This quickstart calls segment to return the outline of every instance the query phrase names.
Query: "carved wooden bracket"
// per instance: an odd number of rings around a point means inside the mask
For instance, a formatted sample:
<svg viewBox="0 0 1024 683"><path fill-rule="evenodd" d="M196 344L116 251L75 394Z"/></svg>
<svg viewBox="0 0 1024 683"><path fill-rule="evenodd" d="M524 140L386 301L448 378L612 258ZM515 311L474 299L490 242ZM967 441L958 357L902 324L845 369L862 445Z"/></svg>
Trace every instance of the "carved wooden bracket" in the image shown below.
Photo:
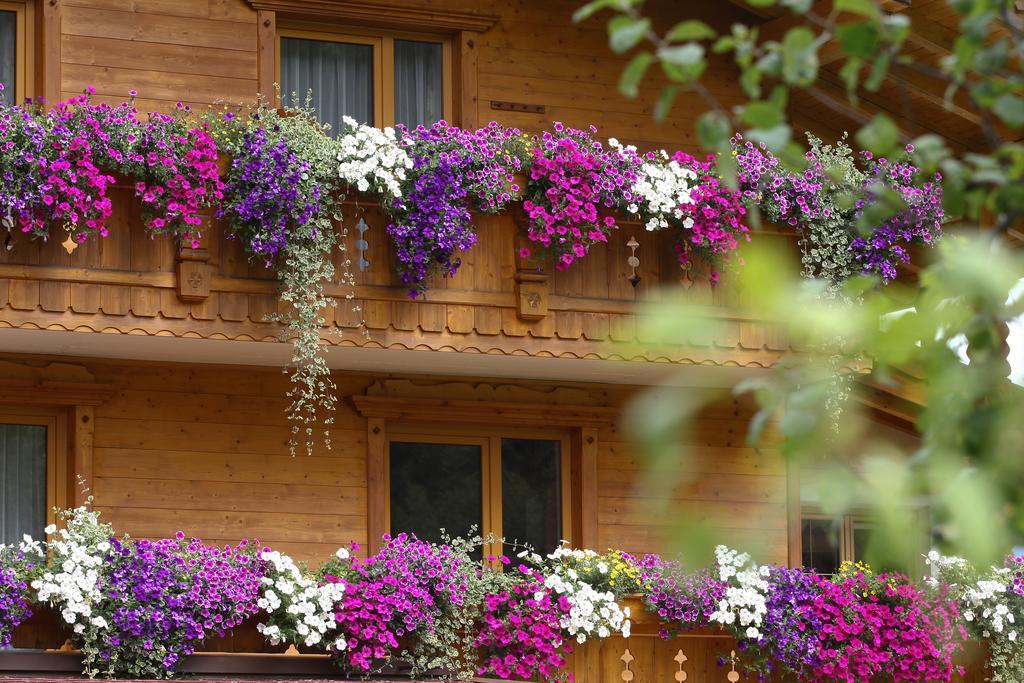
<svg viewBox="0 0 1024 683"><path fill-rule="evenodd" d="M198 247L192 248L184 245L179 249L177 257L177 292L180 299L187 302L202 302L210 296L210 287L213 275L213 268L209 263L211 256L205 245L208 232L204 231ZM209 220L204 220L205 225L209 225Z"/></svg>
<svg viewBox="0 0 1024 683"><path fill-rule="evenodd" d="M516 241L516 258L515 289L516 312L519 319L529 321L541 320L548 315L549 293L548 275L543 271L541 262L533 257L530 251L532 245L521 234Z"/></svg>

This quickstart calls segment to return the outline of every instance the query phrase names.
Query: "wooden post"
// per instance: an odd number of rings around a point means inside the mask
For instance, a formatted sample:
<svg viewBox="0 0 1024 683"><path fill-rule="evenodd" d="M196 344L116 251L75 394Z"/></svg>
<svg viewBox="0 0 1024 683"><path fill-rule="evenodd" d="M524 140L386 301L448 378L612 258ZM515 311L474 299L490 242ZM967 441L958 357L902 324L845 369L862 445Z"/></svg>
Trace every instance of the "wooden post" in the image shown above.
<svg viewBox="0 0 1024 683"><path fill-rule="evenodd" d="M787 532L788 563L790 567L799 567L802 563L802 538L801 534L802 522L802 508L800 486L800 471L799 464L788 458L786 465Z"/></svg>
<svg viewBox="0 0 1024 683"><path fill-rule="evenodd" d="M257 15L257 46L258 76L257 85L259 93L273 106L279 104L275 89L277 57L277 41L276 12L267 10L258 10Z"/></svg>
<svg viewBox="0 0 1024 683"><path fill-rule="evenodd" d="M68 498L72 505L77 506L84 504L86 497L92 493L93 481L93 458L95 419L94 407L90 405L75 405L68 410L70 425L70 439L74 477L69 477L68 485L71 489ZM88 493L83 490L83 486L88 489Z"/></svg>
<svg viewBox="0 0 1024 683"><path fill-rule="evenodd" d="M580 499L579 503L580 517L580 538L575 539L577 547L586 548L599 548L598 531L598 465L597 461L598 443L597 429L593 427L585 427L578 430L577 443L579 456L580 477Z"/></svg>
<svg viewBox="0 0 1024 683"><path fill-rule="evenodd" d="M479 111L478 94L478 54L477 47L481 34L475 31L463 30L458 33L458 41L453 52L457 63L455 70L455 106L458 113L458 121L463 128L474 129L478 127Z"/></svg>
<svg viewBox="0 0 1024 683"><path fill-rule="evenodd" d="M382 536L389 532L389 516L388 509L389 495L387 475L387 447L386 424L382 418L368 418L367 423L367 510L368 554L372 555L380 549Z"/></svg>
<svg viewBox="0 0 1024 683"><path fill-rule="evenodd" d="M61 98L62 75L61 70L61 43L62 39L61 12L62 6L60 0L43 0L41 3L42 9L40 25L40 38L37 42L37 76L36 93L43 96L48 107L55 105Z"/></svg>

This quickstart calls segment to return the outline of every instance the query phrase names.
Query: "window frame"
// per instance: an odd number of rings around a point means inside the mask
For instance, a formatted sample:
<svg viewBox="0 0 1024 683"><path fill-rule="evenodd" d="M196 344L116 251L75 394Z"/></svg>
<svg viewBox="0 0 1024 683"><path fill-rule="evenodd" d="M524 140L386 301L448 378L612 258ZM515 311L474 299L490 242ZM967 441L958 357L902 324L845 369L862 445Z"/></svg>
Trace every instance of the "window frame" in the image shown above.
<svg viewBox="0 0 1024 683"><path fill-rule="evenodd" d="M395 126L395 91L394 40L403 40L436 43L442 45L442 109L444 120L452 121L454 109L454 64L452 39L446 35L398 31L365 29L347 26L336 30L330 27L302 22L278 23L275 39L275 59L274 82L280 88L281 78L281 38L290 38L341 43L349 43L373 46L374 52L374 100L373 104L374 118L373 125L379 128ZM281 104L280 94L274 93L274 103Z"/></svg>
<svg viewBox="0 0 1024 683"><path fill-rule="evenodd" d="M65 509L69 507L69 471L66 415L61 411L41 409L36 410L29 407L17 408L10 406L0 406L0 425L23 425L42 426L46 428L46 488L47 494L46 525L58 523L55 509Z"/></svg>
<svg viewBox="0 0 1024 683"><path fill-rule="evenodd" d="M0 11L11 12L15 13L15 67L14 104L19 103L32 96L34 88L32 87L31 78L34 73L34 3L15 0L0 0Z"/></svg>
<svg viewBox="0 0 1024 683"><path fill-rule="evenodd" d="M503 553L502 532L503 503L501 454L503 438L546 440L559 442L559 484L561 500L561 522L562 540L572 542L573 521L572 517L571 436L568 430L561 429L432 425L403 422L389 425L385 441L384 489L384 527L390 531L391 523L390 447L392 442L407 443L477 445L481 447L482 510L481 515L482 525L481 534L494 533L497 541L483 545L484 556L500 557Z"/></svg>

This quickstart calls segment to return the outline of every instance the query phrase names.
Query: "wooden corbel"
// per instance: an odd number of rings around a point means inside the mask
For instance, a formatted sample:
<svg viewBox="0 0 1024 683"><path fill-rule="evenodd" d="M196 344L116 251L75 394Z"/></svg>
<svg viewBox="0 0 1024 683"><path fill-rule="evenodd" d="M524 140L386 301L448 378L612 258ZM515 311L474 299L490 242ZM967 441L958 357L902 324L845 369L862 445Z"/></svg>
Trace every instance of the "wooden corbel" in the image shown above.
<svg viewBox="0 0 1024 683"><path fill-rule="evenodd" d="M515 257L516 271L514 275L516 308L517 318L526 321L534 321L544 319L548 314L549 288L549 275L543 270L543 262L535 257L533 253L534 246L520 231L515 240Z"/></svg>
<svg viewBox="0 0 1024 683"><path fill-rule="evenodd" d="M179 248L177 258L177 292L180 299L186 302L202 302L210 296L210 287L213 274L213 268L210 264L210 251L205 248L206 234L205 230L198 249L183 245Z"/></svg>

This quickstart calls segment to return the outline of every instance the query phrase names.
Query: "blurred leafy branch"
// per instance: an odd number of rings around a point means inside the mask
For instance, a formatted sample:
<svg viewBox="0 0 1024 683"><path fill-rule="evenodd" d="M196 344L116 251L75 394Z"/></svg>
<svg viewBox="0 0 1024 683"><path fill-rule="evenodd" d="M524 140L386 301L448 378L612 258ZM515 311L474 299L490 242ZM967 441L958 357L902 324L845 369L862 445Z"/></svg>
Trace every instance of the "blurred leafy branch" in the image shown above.
<svg viewBox="0 0 1024 683"><path fill-rule="evenodd" d="M1016 139L1024 125L1024 16L1015 7L1016 0L949 0L960 19L960 28L948 54L937 65L915 58L907 46L913 27L910 17L884 8L902 4L900 0L746 0L750 7L761 9L777 6L794 14L782 25L787 29L762 38L759 27L736 23L725 33L697 18L687 18L658 33L651 18L643 14L645 0L591 0L575 12L577 22L606 11L615 14L608 22L609 48L618 54L633 54L621 75L618 88L627 96L636 98L651 68L659 66L667 80L656 101L654 116L659 121L668 115L681 92L696 93L708 108L696 121L697 140L710 152L725 153L733 132L742 132L746 138L767 143L779 156L797 166L804 150L794 139L788 108L792 92L805 91L827 106L864 123L854 136L858 144L880 156L891 155L911 141L915 149L914 160L924 173L943 172L947 214L977 219L983 210L990 212L999 231L1012 227L1024 210L1024 147ZM859 91L877 92L896 67L946 82L944 101L951 108L958 94L965 91L978 115L977 124L988 145L986 152L955 155L944 138L930 133L908 140L894 119L882 111L870 118L857 107ZM738 71L738 83L747 101L731 108L721 103L704 81L711 60L731 58ZM838 63L837 73L846 90L845 99L820 86L824 63ZM719 163L727 178L736 173L723 153Z"/></svg>
<svg viewBox="0 0 1024 683"><path fill-rule="evenodd" d="M699 144L717 155L722 175L734 184L736 169L728 148L734 132L767 144L781 159L798 168L806 150L794 141L789 102L793 91L803 91L864 124L853 135L860 145L883 157L911 144L921 174L942 173L945 213L964 222L957 236L944 240L933 263L922 269L916 285L880 287L868 277L848 282L850 297L821 297L824 283L800 278L790 255L753 243L735 285L744 293L739 315L780 324L796 350L772 369L734 388L757 399L748 440L763 445L766 430L777 433L784 456L822 471L816 494L825 513L837 515L861 506L869 506L878 524L868 554L883 564L917 568L905 551L916 528L938 545L979 562L993 561L1024 536L1024 389L1008 381L1007 328L1024 310L1024 296L1010 296L1024 284L1024 258L1004 238L1018 229L1024 210L1024 94L1024 31L1015 0L949 0L961 23L948 54L937 63L918 62L906 48L913 26L910 17L873 0L745 0L753 8L777 5L792 12L785 31L762 40L758 27L736 24L724 33L697 18L685 18L660 33L644 11L644 0L592 0L576 12L578 22L607 11L610 49L632 56L620 77L621 92L637 97L652 67L659 66L667 80L655 103L655 118L666 118L681 93L697 94L707 108L695 121ZM943 99L948 107L966 93L986 149L957 153L941 135L927 134L910 140L885 112L870 117L857 108L859 92L877 92L894 68L916 71L947 83ZM656 459L651 486L675 482L689 468L680 465L684 435L710 395L668 386L648 391L635 405L629 421ZM668 300L651 312L652 336L674 342L712 331L703 328L719 324L703 310ZM732 57L746 101L731 107L720 103L704 81L710 61ZM877 425L880 392L901 400L920 440L894 439ZM838 424L831 418L829 396L837 374L856 378ZM826 52L845 88L845 98L818 87ZM866 215L882 221L894 208L883 207ZM687 531L699 539L700 523Z"/></svg>

